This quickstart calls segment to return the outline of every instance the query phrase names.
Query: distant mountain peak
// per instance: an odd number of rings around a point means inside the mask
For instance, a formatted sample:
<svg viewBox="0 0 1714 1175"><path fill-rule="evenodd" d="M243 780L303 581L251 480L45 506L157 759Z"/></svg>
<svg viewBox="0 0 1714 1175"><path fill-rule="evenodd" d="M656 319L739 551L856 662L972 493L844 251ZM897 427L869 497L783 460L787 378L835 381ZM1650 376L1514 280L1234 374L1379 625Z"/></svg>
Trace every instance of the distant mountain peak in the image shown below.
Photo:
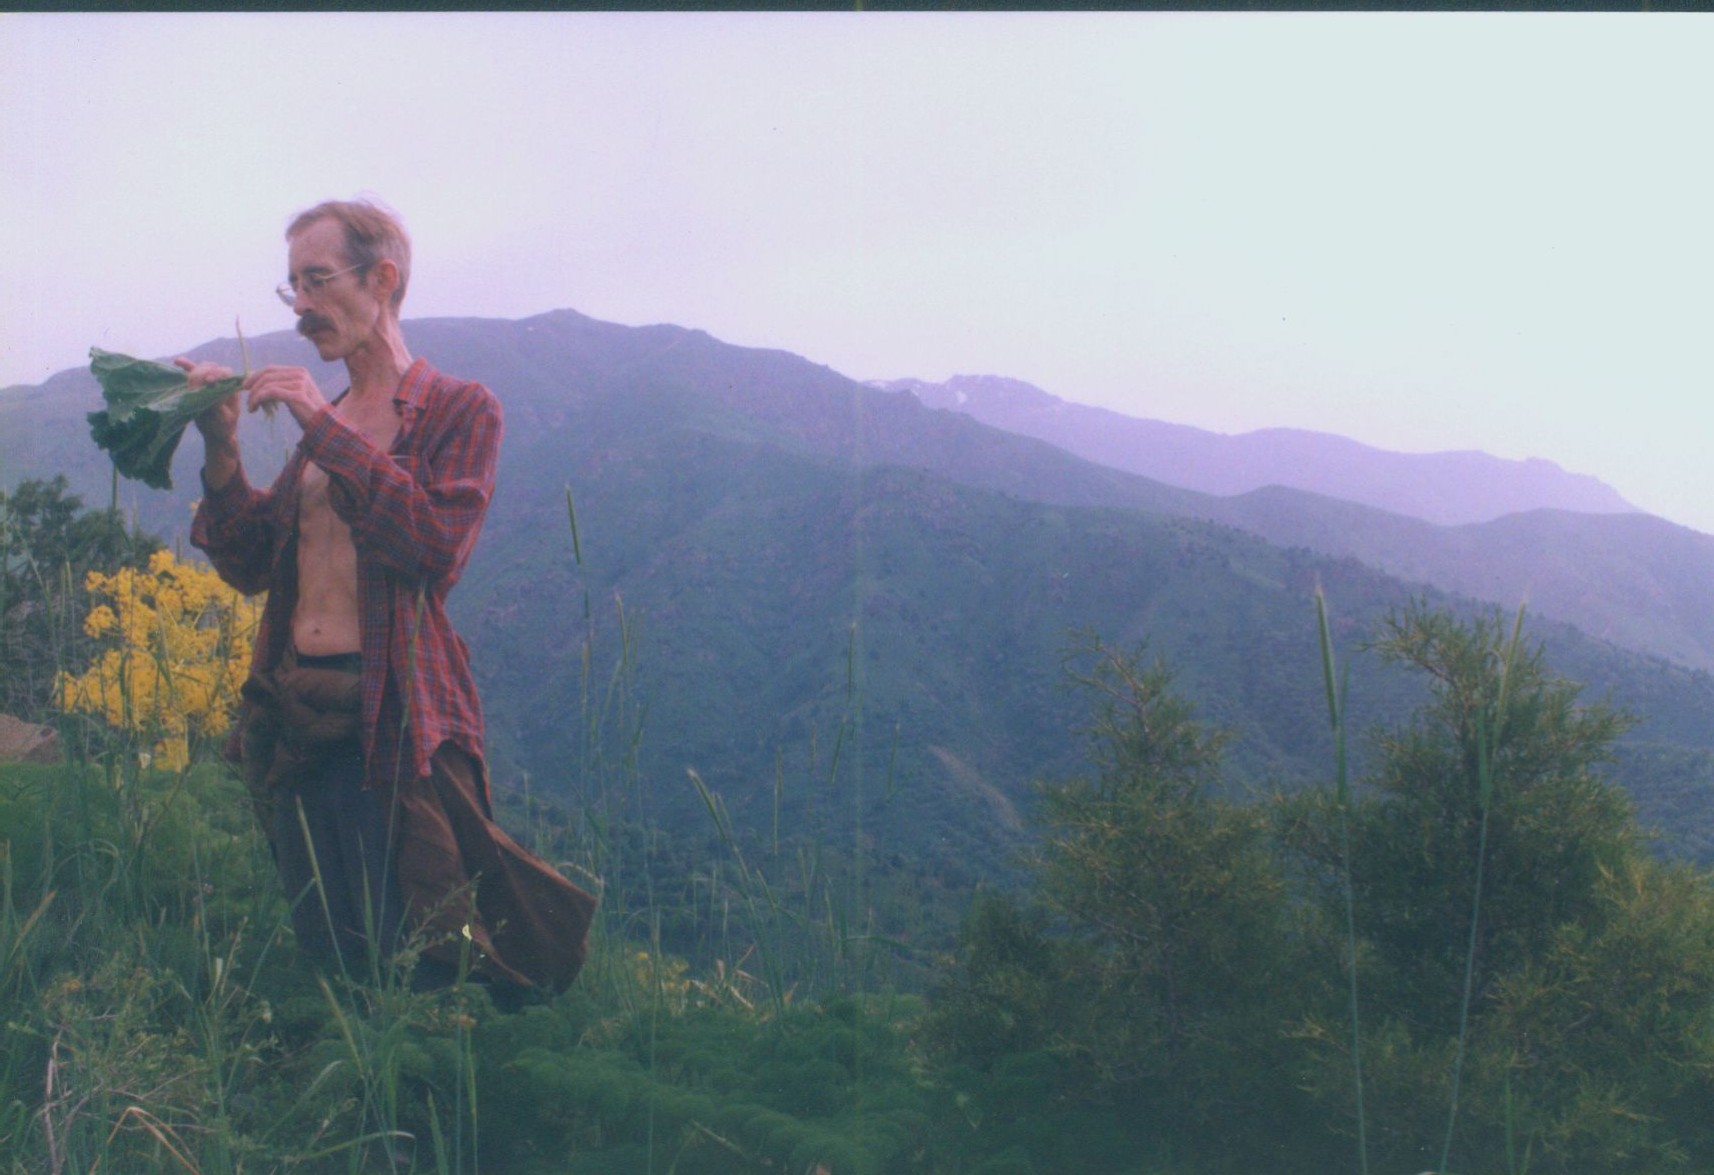
<svg viewBox="0 0 1714 1175"><path fill-rule="evenodd" d="M1231 435L1068 402L1024 381L995 375L958 375L940 383L911 379L871 382L871 387L911 392L927 407L963 413L991 426L1048 442L1090 461L1180 487L1229 498L1278 484L1443 525L1475 524L1531 510L1555 509L1587 514L1639 513L1611 487L1592 476L1570 473L1548 458L1504 459L1474 450L1413 454L1384 450L1338 435L1280 426Z"/></svg>

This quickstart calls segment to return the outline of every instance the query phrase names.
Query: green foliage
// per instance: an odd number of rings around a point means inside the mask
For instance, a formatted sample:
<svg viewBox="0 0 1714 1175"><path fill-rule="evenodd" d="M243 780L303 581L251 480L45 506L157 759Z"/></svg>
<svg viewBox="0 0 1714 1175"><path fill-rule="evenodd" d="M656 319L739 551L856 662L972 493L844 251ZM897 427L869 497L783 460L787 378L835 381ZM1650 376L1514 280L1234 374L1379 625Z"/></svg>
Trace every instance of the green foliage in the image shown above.
<svg viewBox="0 0 1714 1175"><path fill-rule="evenodd" d="M1284 891L1273 867L1258 810L1216 797L1222 736L1205 732L1192 720L1188 706L1170 691L1170 671L1096 646L1095 665L1078 679L1097 697L1091 756L1096 775L1045 788L1039 819L1045 834L1034 868L1040 899L1067 924L1083 958L1079 970L1091 986L1079 1001L1088 1016L1078 1046L1106 1085L1168 1091L1161 1113L1205 1120L1230 1111L1212 1096L1218 1080L1204 1068L1225 1069L1227 1053L1265 1025L1268 992L1276 985L1269 965L1280 958Z"/></svg>
<svg viewBox="0 0 1714 1175"><path fill-rule="evenodd" d="M799 1007L763 1024L706 1006L667 1018L648 1011L636 1019L599 1025L580 1048L562 1047L566 1032L554 1030L560 1009L534 1009L505 1031L496 1076L513 1093L488 1116L498 1138L487 1153L505 1169L526 1172L628 1172L633 1171L744 1172L768 1169L879 1172L913 1169L931 1145L930 1124L904 1030L919 1014L912 1002L887 998Z"/></svg>
<svg viewBox="0 0 1714 1175"><path fill-rule="evenodd" d="M1374 767L1350 809L1357 966L1361 975L1362 1063L1368 1135L1379 1167L1440 1166L1444 1151L1453 1170L1517 1170L1527 1152L1531 1172L1698 1171L1714 1160L1704 1116L1685 1109L1706 1103L1714 1058L1714 912L1708 878L1686 867L1662 865L1640 848L1624 794L1601 773L1629 720L1603 703L1583 703L1579 687L1548 672L1542 651L1510 640L1496 615L1465 623L1418 605L1389 620L1375 648L1429 677L1432 698L1412 724L1380 734ZM1281 804L1282 832L1319 899L1318 952L1326 992L1337 990L1346 919L1340 883L1340 803L1332 789L1318 789ZM1305 1083L1333 1120L1356 1130L1349 1037L1330 997L1299 1023Z"/></svg>
<svg viewBox="0 0 1714 1175"><path fill-rule="evenodd" d="M192 390L185 371L174 366L91 348L91 369L102 389L105 407L87 415L93 441L110 455L119 473L158 489L171 489L171 460L186 428L207 408L238 391L243 378L235 375Z"/></svg>
<svg viewBox="0 0 1714 1175"><path fill-rule="evenodd" d="M0 827L5 909L0 911L0 1012L9 1026L9 1046L0 1069L0 1102L17 1112L0 1115L0 1152L14 1155L18 1170L92 1169L105 1161L120 1169L179 1170L200 1150L199 1133L232 1113L225 1094L268 1051L257 1036L262 1006L249 1000L234 1004L235 974L266 948L247 931L255 922L260 862L253 842L201 817L195 805L207 802L215 812L242 802L236 783L215 772L124 779L90 767L0 768Z"/></svg>
<svg viewBox="0 0 1714 1175"><path fill-rule="evenodd" d="M84 510L80 496L68 493L67 479L62 474L48 481L26 480L9 493L0 489L0 711L35 721L45 716L56 671L63 665L80 664L87 658L87 641L81 628L88 604L81 587L88 571L112 573L124 566L141 566L160 545L157 539L128 528L111 510Z"/></svg>
<svg viewBox="0 0 1714 1175"><path fill-rule="evenodd" d="M1495 977L1540 954L1556 926L1592 916L1598 879L1635 849L1629 809L1623 793L1598 772L1628 720L1601 703L1579 705L1580 686L1550 676L1539 648L1508 655L1503 626L1491 615L1465 627L1448 615L1416 607L1388 622L1377 648L1384 657L1405 662L1433 679L1433 699L1412 725L1380 736L1379 766L1353 819L1354 879L1366 911L1362 929L1375 948L1373 982L1395 985L1417 1021L1436 1032L1453 1026L1466 957L1482 824L1488 822L1482 918L1478 929L1476 1000L1480 1002Z"/></svg>
<svg viewBox="0 0 1714 1175"><path fill-rule="evenodd" d="M1060 1026L1071 1018L1068 967L1058 940L1050 936L1047 913L1038 907L1025 908L1012 896L981 890L975 895L960 943L957 968L934 990L931 1038L942 1052L954 1057L958 1063L986 1074L1012 1057L1043 1054L1053 1045Z"/></svg>
<svg viewBox="0 0 1714 1175"><path fill-rule="evenodd" d="M9 1045L0 1061L0 1170L34 1170L575 1171L747 1172L769 1169L880 1172L914 1168L936 1141L911 1040L921 1005L895 996L788 1004L778 1015L731 977L694 978L682 962L617 943L600 944L583 981L560 1000L501 1015L476 986L419 994L391 979L369 985L318 977L290 948L275 878L245 820L241 788L222 771L122 780L69 768L0 768L4 908L0 910L0 1014L9 1025Z"/></svg>
<svg viewBox="0 0 1714 1175"><path fill-rule="evenodd" d="M1152 1109L1145 1115L1123 1095L1110 1068L1091 1063L1091 1013L1081 1003L1100 990L1095 972L1081 969L1098 962L1052 933L1047 912L998 893L978 893L963 935L958 965L934 992L925 1036L939 1065L936 1104L948 1132L947 1149L976 1171L1137 1170L1138 1155L1160 1148L1167 1126Z"/></svg>
<svg viewBox="0 0 1714 1175"><path fill-rule="evenodd" d="M1705 1112L1714 1095L1714 893L1707 875L1635 854L1592 886L1594 907L1583 918L1558 924L1540 956L1496 985L1473 1115L1491 1137L1499 1130L1494 1093L1507 1088L1515 1105L1512 1131L1535 1142L1536 1170L1707 1170L1714 1157L1714 1128Z"/></svg>
<svg viewBox="0 0 1714 1175"><path fill-rule="evenodd" d="M1702 1171L1714 1164L1707 1110L1714 1079L1714 879L1688 866L1661 863L1642 848L1622 793L1601 774L1627 719L1548 671L1541 649L1523 646L1491 615L1468 623L1418 604L1384 623L1375 650L1429 678L1429 697L1413 720L1377 734L1367 770L1350 792L1337 780L1275 802L1276 821L1221 796L1220 739L1197 726L1165 671L1099 647L1077 678L1095 698L1089 776L1043 788L1033 889L1024 900L986 893L974 902L955 964L934 994L927 1034L961 1158L1016 1170L1319 1171L1352 1167L1351 1143L1362 1137L1360 1165L1385 1170L1599 1173ZM1330 656L1326 678L1338 725L1343 708ZM1361 979L1354 1034L1350 997L1353 960Z"/></svg>
<svg viewBox="0 0 1714 1175"><path fill-rule="evenodd" d="M959 969L937 994L933 1033L947 1056L970 1074L970 1095L983 1111L974 1122L1016 1123L1021 1091L1033 1089L1029 1141L1008 1125L987 1146L1018 1146L1044 1171L1070 1161L1108 1167L1116 1154L1176 1150L1221 1163L1252 1160L1274 1148L1231 1128L1233 1120L1280 1119L1294 1101L1280 1033L1293 989L1286 892L1271 855L1261 811L1220 796L1220 733L1203 730L1171 687L1171 672L1093 642L1074 677L1095 700L1089 739L1093 776L1042 787L1041 845L1033 861L1033 910L993 896L979 900L967 929ZM1049 1139L1070 1134L1086 1149L1071 1157ZM1046 1118L1056 1123L1050 1132L1033 1132Z"/></svg>

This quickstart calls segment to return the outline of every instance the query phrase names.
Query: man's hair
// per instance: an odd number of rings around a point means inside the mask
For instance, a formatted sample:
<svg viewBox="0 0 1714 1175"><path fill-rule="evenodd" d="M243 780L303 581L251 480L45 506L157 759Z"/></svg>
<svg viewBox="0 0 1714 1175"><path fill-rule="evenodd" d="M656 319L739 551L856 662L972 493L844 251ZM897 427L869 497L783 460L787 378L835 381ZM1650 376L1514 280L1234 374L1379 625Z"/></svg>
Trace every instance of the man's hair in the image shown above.
<svg viewBox="0 0 1714 1175"><path fill-rule="evenodd" d="M336 220L343 228L346 258L351 265L361 267L365 272L382 259L392 260L399 272L399 282L391 297L391 305L396 313L403 300L408 285L411 261L411 245L409 237L397 215L366 198L352 201L325 201L298 214L288 226L285 235L288 241L324 218Z"/></svg>

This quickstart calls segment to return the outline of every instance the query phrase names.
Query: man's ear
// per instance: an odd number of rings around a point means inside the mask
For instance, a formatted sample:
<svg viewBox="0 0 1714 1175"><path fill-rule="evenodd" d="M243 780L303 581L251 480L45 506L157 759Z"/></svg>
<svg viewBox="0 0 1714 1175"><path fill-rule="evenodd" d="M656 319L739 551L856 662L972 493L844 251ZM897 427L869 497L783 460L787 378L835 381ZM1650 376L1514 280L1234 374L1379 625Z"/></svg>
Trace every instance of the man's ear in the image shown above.
<svg viewBox="0 0 1714 1175"><path fill-rule="evenodd" d="M394 293L399 288L399 272L397 264L392 259L382 258L375 262L370 271L371 280L375 283L375 289L383 301L390 302Z"/></svg>

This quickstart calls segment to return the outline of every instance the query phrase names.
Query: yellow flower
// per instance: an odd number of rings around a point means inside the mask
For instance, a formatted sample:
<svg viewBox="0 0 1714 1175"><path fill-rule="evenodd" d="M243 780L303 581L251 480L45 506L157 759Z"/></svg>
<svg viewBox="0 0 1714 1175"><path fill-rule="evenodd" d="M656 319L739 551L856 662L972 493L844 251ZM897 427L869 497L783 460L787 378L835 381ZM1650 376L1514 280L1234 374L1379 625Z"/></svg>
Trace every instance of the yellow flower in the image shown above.
<svg viewBox="0 0 1714 1175"><path fill-rule="evenodd" d="M173 771L186 767L195 741L220 735L230 728L239 690L248 669L250 645L262 611L261 598L248 599L226 586L208 564L181 561L169 550L153 553L146 572L126 567L111 575L91 571L84 585L91 596L104 600L91 609L84 626L89 636L107 643L81 675L62 674L56 683L56 700L63 710L101 715L109 725L139 737L151 763Z"/></svg>
<svg viewBox="0 0 1714 1175"><path fill-rule="evenodd" d="M92 609L86 618L84 627L87 635L98 638L111 631L119 622L110 606L103 604Z"/></svg>

